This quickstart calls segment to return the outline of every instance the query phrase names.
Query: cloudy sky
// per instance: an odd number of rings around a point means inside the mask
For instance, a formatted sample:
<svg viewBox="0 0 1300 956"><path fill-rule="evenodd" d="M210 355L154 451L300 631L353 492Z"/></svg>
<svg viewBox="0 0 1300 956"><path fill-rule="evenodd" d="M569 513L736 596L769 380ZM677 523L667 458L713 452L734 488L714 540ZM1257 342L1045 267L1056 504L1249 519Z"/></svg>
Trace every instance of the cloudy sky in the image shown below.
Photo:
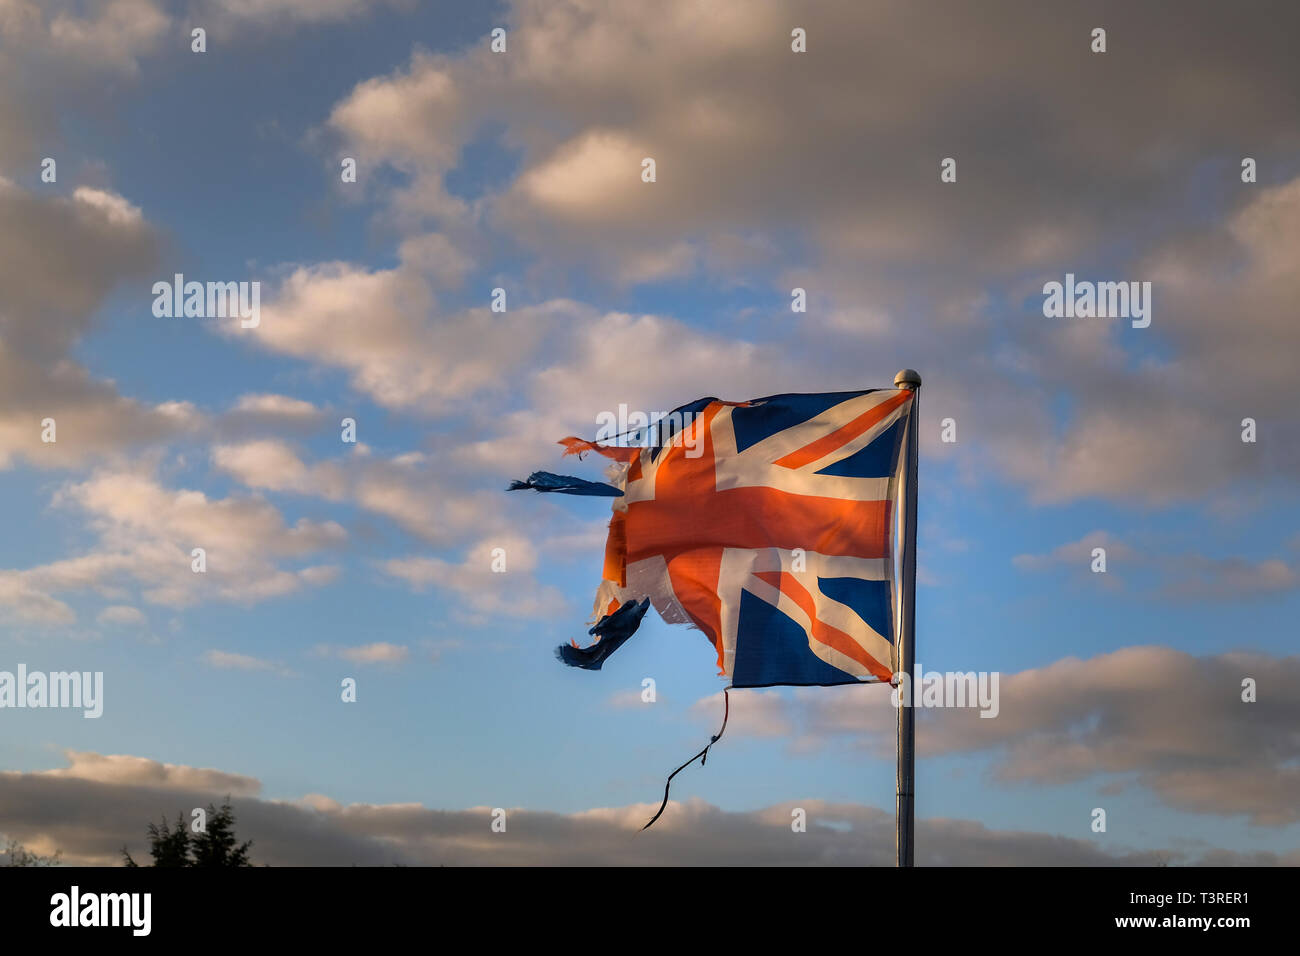
<svg viewBox="0 0 1300 956"><path fill-rule="evenodd" d="M1001 671L1001 716L922 712L918 721L918 863L1300 863L1300 569L1300 324L1300 75L1293 49L1300 18L1292 3L1039 3L552 0L0 0L0 669L103 671L104 716L57 710L0 710L0 832L73 862L115 863L123 842L142 852L146 822L231 795L257 863L891 863L894 715L883 687L736 692L728 732L706 766L677 777L674 806L653 831L635 837L670 771L715 733L721 702L712 646L697 632L652 621L598 674L563 669L551 648L584 632L601 563L607 503L504 494L509 479L563 465L556 438L594 434L602 410L667 410L694 399L887 386L904 365L923 373L917 660L927 669ZM1152 283L1151 321L1044 318L1043 284L1065 278ZM154 282L261 282L261 320L154 316ZM792 809L808 813L808 833L791 832ZM492 549L505 548L507 573L490 571ZM507 832L490 832L495 807L507 809ZM1106 548L1107 573L1090 571L1094 548Z"/></svg>

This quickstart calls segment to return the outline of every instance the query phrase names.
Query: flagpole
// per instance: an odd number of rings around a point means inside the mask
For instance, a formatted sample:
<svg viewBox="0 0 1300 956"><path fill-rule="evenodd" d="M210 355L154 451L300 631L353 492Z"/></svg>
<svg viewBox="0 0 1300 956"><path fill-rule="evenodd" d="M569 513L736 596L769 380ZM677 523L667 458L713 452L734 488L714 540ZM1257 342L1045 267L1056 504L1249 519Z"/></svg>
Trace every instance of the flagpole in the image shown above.
<svg viewBox="0 0 1300 956"><path fill-rule="evenodd" d="M905 528L902 544L902 599L898 610L899 616L897 659L899 672L908 679L899 681L897 718L896 835L896 862L898 867L914 867L914 711L912 703L915 644L914 624L915 610L916 524L918 477L918 414L921 377L914 369L903 369L895 375L894 386L912 390L912 403L905 432L907 461L902 512Z"/></svg>

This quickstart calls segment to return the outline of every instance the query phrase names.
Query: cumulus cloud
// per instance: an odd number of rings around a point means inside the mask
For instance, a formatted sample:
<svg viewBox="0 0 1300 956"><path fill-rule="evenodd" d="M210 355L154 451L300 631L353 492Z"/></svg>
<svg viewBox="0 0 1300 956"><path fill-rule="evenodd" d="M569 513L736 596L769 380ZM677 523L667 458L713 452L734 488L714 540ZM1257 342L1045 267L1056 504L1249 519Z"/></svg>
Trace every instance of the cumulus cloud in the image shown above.
<svg viewBox="0 0 1300 956"><path fill-rule="evenodd" d="M146 851L143 829L165 807L170 814L232 795L240 837L253 840L253 861L278 866L413 864L417 865L894 865L893 811L810 798L746 812L729 812L701 801L673 802L653 831L633 839L654 808L646 805L594 809L567 814L508 807L508 832L484 840L492 809L434 810L418 804L343 804L325 795L311 794L293 802L258 799L259 782L248 777L158 763L144 758L69 753L70 768L40 773L0 773L0 814L7 834L44 853L62 849L66 862L78 865L118 865L123 844L138 857ZM1099 846L1093 842L1033 832L990 829L974 821L924 818L917 821L917 862L921 865L1153 865L1159 862L1296 865L1296 854L1172 850L1162 853ZM791 812L797 805L807 813L808 832L791 836Z"/></svg>
<svg viewBox="0 0 1300 956"><path fill-rule="evenodd" d="M240 338L272 351L344 371L353 387L389 409L432 414L457 406L457 399L500 385L500 377L519 361L540 334L530 321L532 309L492 315L486 308L444 315L438 308L432 278L447 270L458 271L463 267L457 253L439 236L406 239L399 251L400 264L390 269L370 270L344 261L295 267L279 285L271 301L262 303L262 321L255 333ZM236 322L221 327L230 334L240 331ZM485 341L495 344L492 350L484 349Z"/></svg>
<svg viewBox="0 0 1300 956"><path fill-rule="evenodd" d="M1087 567L1092 558L1092 552L1097 548L1105 549L1108 560L1112 558L1128 561L1134 557L1133 549L1110 533L1100 530L1089 533L1079 540L1061 545L1049 553L1040 555L1024 554L1015 557L1012 562L1016 567L1026 570L1040 570L1054 566L1067 565Z"/></svg>
<svg viewBox="0 0 1300 956"><path fill-rule="evenodd" d="M204 790L217 790L234 795L256 797L262 785L254 778L217 770L165 763L146 758L126 755L102 755L97 753L68 750L64 755L68 762L67 767L37 772L31 776L41 779L71 780L125 787L145 787L187 791Z"/></svg>
<svg viewBox="0 0 1300 956"><path fill-rule="evenodd" d="M1300 737L1300 700L1288 690L1300 680L1300 658L1238 652L1198 657L1167 647L1131 647L1085 660L1066 658L1046 667L1000 675L998 716L981 718L977 709L922 709L917 711L917 758L960 753L989 753L994 779L1009 784L1055 785L1088 779L1141 787L1171 809L1244 818L1257 825L1282 826L1300 821ZM882 757L892 756L895 715L887 688L878 686L796 691L788 695L765 691L755 703L752 690L732 702L733 719L756 707L757 735L770 731L794 738L796 748L820 747L838 737L871 747ZM1255 681L1257 701L1243 702L1243 680ZM716 700L698 704L702 720L717 714ZM942 661L923 660L926 671L943 667ZM743 718L736 725L741 734L748 732Z"/></svg>
<svg viewBox="0 0 1300 956"><path fill-rule="evenodd" d="M537 563L537 554L531 542L517 535L503 535L481 541L469 549L464 560L460 564L429 556L411 556L386 560L382 566L385 573L408 584L413 590L422 591L431 587L456 596L471 616L484 619L501 615L535 618L544 618L564 610L566 603L561 593L553 587L539 587L532 576Z"/></svg>
<svg viewBox="0 0 1300 956"><path fill-rule="evenodd" d="M1292 566L1277 558L1255 561L1232 557L1209 557L1197 554L1173 556L1166 563L1166 582L1161 590L1164 597L1181 600L1213 600L1234 601L1290 592L1300 586L1300 579Z"/></svg>
<svg viewBox="0 0 1300 956"><path fill-rule="evenodd" d="M67 0L0 0L0 172L27 168L44 154L36 149L60 141L62 112L85 107L85 100L97 98L105 77L117 79L137 73L140 57L155 47L170 22L157 0L89 0L83 3Z"/></svg>
<svg viewBox="0 0 1300 956"><path fill-rule="evenodd" d="M485 308L447 314L437 306L425 263L411 258L405 245L402 263L390 270L374 270L346 262L296 268L262 308L265 317L257 335L240 338L261 348L345 371L353 388L385 407L419 416L447 419L456 427L454 451L464 447L477 464L502 464L477 453L490 444L521 461L520 442L531 452L547 447L571 430L592 431L596 412L629 400L667 411L706 388L749 392L773 380L781 368L779 351L699 330L669 317L600 311L562 298L494 314ZM810 383L818 380L814 365L787 370L787 379ZM527 396L527 407L519 408L520 392Z"/></svg>
<svg viewBox="0 0 1300 956"><path fill-rule="evenodd" d="M334 521L319 522L302 519L289 526L277 509L259 497L212 498L200 491L167 488L146 472L103 470L63 487L55 496L55 504L80 510L99 537L97 547L88 553L27 568L0 572L0 602L16 608L26 619L51 623L71 623L73 611L51 595L69 592L93 591L108 597L118 597L125 585L135 583L144 602L172 607L185 607L215 600L247 605L332 581L337 569L329 564L285 565L343 545L348 533ZM204 548L205 573L193 570L193 548Z"/></svg>
<svg viewBox="0 0 1300 956"><path fill-rule="evenodd" d="M193 432L203 418L188 402L174 401L151 405L120 394L114 384L93 378L69 353L89 328L94 314L111 290L124 280L144 278L158 256L158 239L138 208L114 193L79 187L71 197L41 198L14 187L0 190L0 469L11 467L17 459L41 467L69 467L139 445ZM43 441L47 419L54 419L54 442Z"/></svg>
<svg viewBox="0 0 1300 956"><path fill-rule="evenodd" d="M212 451L212 464L251 488L305 495L333 501L349 501L369 512L390 519L405 530L435 545L462 544L467 535L480 533L486 528L506 526L500 514L501 493L465 486L445 461L435 462L432 457L416 451L384 458L373 454L360 443L338 459L307 463L285 440L265 439L245 443L216 445Z"/></svg>
<svg viewBox="0 0 1300 956"><path fill-rule="evenodd" d="M796 733L797 725L790 712L789 703L778 694L768 693L757 689L743 694L743 703L727 715L727 730L743 735L771 738L790 738ZM719 693L698 701L692 705L691 712L695 717L709 723L716 722L719 714L724 713L724 695Z"/></svg>
<svg viewBox="0 0 1300 956"><path fill-rule="evenodd" d="M630 710L649 705L647 701L642 697L643 690L627 689L615 692L605 699L605 705L616 710ZM656 701L662 702L667 700L656 693Z"/></svg>
<svg viewBox="0 0 1300 956"><path fill-rule="evenodd" d="M158 0L91 0L87 3L77 3L70 0L44 0L38 3L27 0L4 0L0 5L0 37L12 44L25 56L42 51L60 59L66 68L76 70L96 69L131 74L137 73L140 58L154 50L171 25L171 18Z"/></svg>
<svg viewBox="0 0 1300 956"><path fill-rule="evenodd" d="M393 6L410 0L202 0L202 9L237 24L254 24L260 26L271 24L318 23L340 22L354 19L384 6Z"/></svg>
<svg viewBox="0 0 1300 956"><path fill-rule="evenodd" d="M212 462L217 468L234 476L248 487L276 491L308 491L335 500L341 496L342 486L337 469L331 466L319 466L310 470L288 443L273 438L234 445L216 445L211 452Z"/></svg>
<svg viewBox="0 0 1300 956"><path fill-rule="evenodd" d="M96 619L99 624L117 626L142 625L146 624L146 617L139 609L128 605L113 605L105 608L98 614Z"/></svg>
<svg viewBox="0 0 1300 956"><path fill-rule="evenodd" d="M270 35L281 37L293 27L349 23L384 8L410 12L412 0L194 0L182 5L161 0L0 0L0 171L25 168L43 155L58 154L49 147L60 142L68 118L115 112L122 101L124 84L136 83L171 52L189 51L191 28L201 25L217 43L236 36L250 42Z"/></svg>
<svg viewBox="0 0 1300 956"><path fill-rule="evenodd" d="M1295 569L1285 561L1275 558L1256 561L1238 557L1212 557L1193 552L1174 553L1155 551L1140 552L1108 532L1097 530L1076 541L1066 543L1045 554L1020 554L1012 562L1017 568L1032 572L1061 567L1074 570L1076 576L1090 576L1094 548L1104 548L1107 561L1106 573L1095 578L1104 585L1121 579L1126 570L1150 570L1157 579L1148 592L1160 598L1181 601L1236 601L1289 592L1300 585Z"/></svg>
<svg viewBox="0 0 1300 956"><path fill-rule="evenodd" d="M287 676L291 676L292 672L277 663L246 654L216 650L207 650L200 658L203 663L215 669L249 671L262 671L278 673Z"/></svg>
<svg viewBox="0 0 1300 956"><path fill-rule="evenodd" d="M8 609L21 621L41 625L67 625L76 621L76 614L70 606L42 590L21 573L12 571L0 571L0 605Z"/></svg>
<svg viewBox="0 0 1300 956"><path fill-rule="evenodd" d="M319 645L314 649L316 654L323 656L332 656L356 664L393 664L405 662L409 656L408 646L384 642L375 642L370 644L355 646L341 646Z"/></svg>
<svg viewBox="0 0 1300 956"><path fill-rule="evenodd" d="M1263 90L1225 120L1235 136L1275 149L1296 144L1285 92L1290 52L1263 20L1244 25L1253 57L1215 48L1196 60L1154 57L1154 50L1179 50L1215 29L1222 11L1193 4L1173 26L1157 8L1115 10L1110 29L1150 56L1110 55L1086 91L1061 64L1097 67L1087 47L1088 17L1061 17L1029 2L1005 5L997 11L953 10L921 15L903 0L871 7L721 0L704 7L686 0L646 6L625 0L514 0L507 9L511 53L496 57L481 43L453 56L416 53L407 68L364 82L334 108L330 126L374 161L390 161L413 178L402 199L435 211L449 207L443 181L462 145L486 125L502 124L505 144L522 152L520 174L494 198L492 212L538 243L569 242L584 253L654 249L684 235L705 238L779 222L850 258L876 263L939 256L965 270L1021 268L1082 249L1115 220L1140 221L1134 195L1168 200L1167 163L1132 161L1145 152L1190 155L1211 144L1198 113L1207 89ZM938 183L938 162L957 155L980 190L959 192ZM1023 184L1046 168L1079 190L1026 191ZM810 53L790 53L790 27L796 23L808 30ZM661 175L652 187L639 182L642 157L656 157ZM916 37L924 36L926 58L912 56ZM1132 149L1112 152L1109 142L1126 142ZM1012 67L990 72L990 61Z"/></svg>
<svg viewBox="0 0 1300 956"><path fill-rule="evenodd" d="M384 559L378 564L384 574L418 592L432 588L458 600L462 618L480 620L493 616L545 616L564 608L565 602L556 588L540 586L533 573L537 566L537 548L513 526L508 509L509 500L500 488L486 490L470 474L458 476L446 460L416 452L382 459L358 448L339 459L307 464L285 441L261 440L234 445L219 445L213 449L213 464L249 487L347 502L391 521L434 547L454 550L457 554L412 554ZM497 547L504 549L505 573L495 573ZM601 542L587 534L591 553L600 553Z"/></svg>
<svg viewBox="0 0 1300 956"><path fill-rule="evenodd" d="M945 446L927 429L927 454L1009 477L1043 503L1095 497L1160 504L1217 494L1234 482L1283 484L1300 473L1300 447L1289 414L1300 340L1290 319L1297 281L1293 211L1300 183L1240 187L1236 155L1222 156L1223 142L1249 142L1257 157L1286 157L1300 142L1291 117L1292 57L1270 17L1230 25L1250 57L1220 45L1193 59L1176 54L1229 27L1214 4L1187 4L1175 24L1157 7L1115 9L1108 29L1128 42L1102 60L1087 49L1091 22L1028 3L921 14L904 1L864 7L728 0L710 4L515 0L509 6L510 56L495 56L481 43L452 56L418 52L396 72L364 81L334 107L327 126L370 164L388 163L406 177L389 195L394 219L499 231L525 243L549 270L582 263L589 274L637 282L692 275L702 282L753 280L774 291L773 312L794 284L807 288L813 303L764 394L817 370L830 380L889 381L901 355L926 371L927 403L960 423L962 442ZM1141 333L1114 322L1049 322L1036 313L1043 283L1070 271L1154 282L1155 325ZM483 130L498 130L497 146L519 158L517 174L472 202L449 195L445 179ZM1241 102L1213 137L1206 134L1202 103L1209 95ZM1237 432L1246 415L1268 421L1268 440L1244 447ZM1202 176L1209 163L1224 182L1206 216ZM790 24L807 28L810 53L789 52ZM958 157L958 183L939 182L939 160ZM658 182L640 182L643 157L658 161ZM1115 235L1133 236L1130 252L1110 247ZM1070 188L1025 188L1046 176ZM927 57L912 56L917 36L925 38ZM1061 398L1065 425L1050 410Z"/></svg>
<svg viewBox="0 0 1300 956"><path fill-rule="evenodd" d="M302 399L276 393L248 393L240 396L232 406L214 419L216 433L225 440L236 440L257 434L283 435L288 434L308 435L320 429L326 422L326 410Z"/></svg>

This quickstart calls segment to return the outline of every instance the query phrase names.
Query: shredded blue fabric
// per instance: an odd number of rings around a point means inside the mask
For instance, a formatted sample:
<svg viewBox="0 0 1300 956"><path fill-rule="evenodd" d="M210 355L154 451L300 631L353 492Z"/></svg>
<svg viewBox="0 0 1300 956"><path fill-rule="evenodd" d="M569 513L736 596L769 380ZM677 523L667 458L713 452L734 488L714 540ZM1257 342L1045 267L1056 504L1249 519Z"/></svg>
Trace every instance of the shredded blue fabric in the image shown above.
<svg viewBox="0 0 1300 956"><path fill-rule="evenodd" d="M507 490L511 491L529 489L541 492L553 492L573 495L615 497L623 496L624 492L612 485L606 483L589 481L578 477L559 475L543 471L538 471L529 475L526 481L513 480Z"/></svg>
<svg viewBox="0 0 1300 956"><path fill-rule="evenodd" d="M567 665L590 670L600 670L603 662L636 632L650 605L649 598L636 602L625 602L611 614L605 615L587 632L598 637L597 642L584 648L566 644L557 647L556 656Z"/></svg>

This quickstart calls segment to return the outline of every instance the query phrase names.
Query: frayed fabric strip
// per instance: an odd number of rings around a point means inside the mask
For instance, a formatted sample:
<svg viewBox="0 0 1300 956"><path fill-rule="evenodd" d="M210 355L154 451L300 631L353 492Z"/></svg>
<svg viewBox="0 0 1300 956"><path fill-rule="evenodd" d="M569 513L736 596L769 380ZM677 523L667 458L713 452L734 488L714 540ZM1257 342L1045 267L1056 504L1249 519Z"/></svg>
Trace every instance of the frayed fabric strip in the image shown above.
<svg viewBox="0 0 1300 956"><path fill-rule="evenodd" d="M529 489L541 492L547 492L586 496L621 497L625 493L620 489L604 482L595 482L572 476L565 476L543 471L538 471L529 475L526 481L513 480L507 490L512 491Z"/></svg>
<svg viewBox="0 0 1300 956"><path fill-rule="evenodd" d="M556 656L567 665L590 670L599 670L605 660L635 633L650 605L650 600L646 598L639 601L625 603L609 614L603 616L597 624L590 629L588 633L596 636L598 641L584 648L573 644L557 647Z"/></svg>

